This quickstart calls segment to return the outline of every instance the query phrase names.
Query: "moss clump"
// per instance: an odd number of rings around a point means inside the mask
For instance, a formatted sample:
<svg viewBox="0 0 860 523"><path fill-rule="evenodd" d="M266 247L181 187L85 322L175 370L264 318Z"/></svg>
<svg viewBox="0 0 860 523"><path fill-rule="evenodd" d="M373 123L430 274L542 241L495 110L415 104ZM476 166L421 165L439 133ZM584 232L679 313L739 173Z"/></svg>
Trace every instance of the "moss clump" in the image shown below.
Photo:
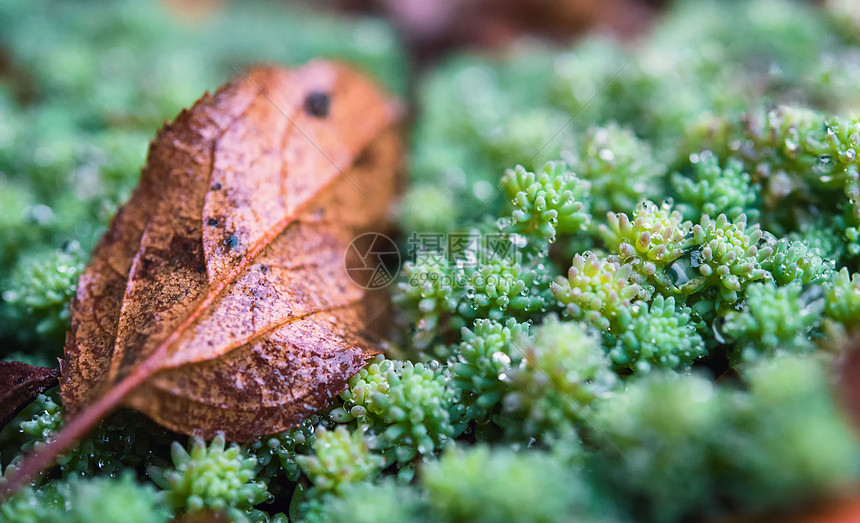
<svg viewBox="0 0 860 523"><path fill-rule="evenodd" d="M829 284L825 286L826 292L826 298L825 313L828 317L849 327L855 326L860 319L860 274L850 274L844 266Z"/></svg>
<svg viewBox="0 0 860 523"><path fill-rule="evenodd" d="M275 435L261 437L248 447L256 456L259 474L269 479L270 483L276 483L282 476L291 482L296 482L301 474L301 469L297 459L300 454L308 454L315 439L315 426L321 421L321 417L315 415L302 421L300 426Z"/></svg>
<svg viewBox="0 0 860 523"><path fill-rule="evenodd" d="M749 286L743 308L736 311L730 311L724 316L723 333L736 344L736 359L751 359L759 357L763 354L773 354L777 352L809 353L815 350L816 330L820 324L825 303L820 288L804 292L799 283L779 288L772 283L756 283Z"/></svg>
<svg viewBox="0 0 860 523"><path fill-rule="evenodd" d="M769 258L772 253L772 248L767 242L771 239L756 225L748 226L746 215L741 215L734 221L729 221L725 214L721 214L715 220L706 215L701 220L693 229L693 241L697 248L692 255L698 271L706 285L713 285L718 289L720 300L729 304L737 302L740 294L749 282L772 279L772 275L762 267L763 261Z"/></svg>
<svg viewBox="0 0 860 523"><path fill-rule="evenodd" d="M584 229L591 219L588 210L590 183L580 179L561 162L549 162L537 173L529 172L522 165L507 171L500 183L511 202L512 211L509 219L503 218L505 227L512 232L527 236L536 236L546 241L554 242L558 233L573 233Z"/></svg>
<svg viewBox="0 0 860 523"><path fill-rule="evenodd" d="M313 452L310 456L298 456L298 462L313 484L314 495L320 496L329 493L337 493L343 489L345 485L356 483L372 478L384 464L382 456L372 453L368 442L360 431L350 432L342 425L333 430L327 430L323 427L318 428L312 448Z"/></svg>
<svg viewBox="0 0 860 523"><path fill-rule="evenodd" d="M83 523L102 521L109 523L162 523L168 521L170 512L164 505L163 495L151 485L139 484L129 470L116 479L100 478L87 479L74 478L64 481L51 481L36 491L28 487L0 505L0 515L4 521L20 523L58 523L62 522Z"/></svg>
<svg viewBox="0 0 860 523"><path fill-rule="evenodd" d="M574 256L566 278L560 277L552 284L551 290L568 315L575 319L584 319L603 330L618 325L621 317L628 315L632 300L638 296L643 288L635 281L633 264L622 264L614 257L601 258L592 252Z"/></svg>
<svg viewBox="0 0 860 523"><path fill-rule="evenodd" d="M614 124L593 128L589 130L576 151L571 163L575 171L583 178L591 182L591 192L594 198L593 208L595 215L601 216L610 211L621 212L629 212L643 199L658 199L663 192L664 175L666 167L656 159L649 144L641 139L631 130Z"/></svg>
<svg viewBox="0 0 860 523"><path fill-rule="evenodd" d="M487 415L502 399L504 395L510 388L509 378L511 371L519 366L523 357L522 350L514 340L520 340L528 333L528 324L521 324L510 318L504 325L492 320L478 318L472 330L464 328L462 332L463 340L456 351L456 358L452 365L452 371L454 382L463 393L462 401L467 407L466 418L475 419Z"/></svg>
<svg viewBox="0 0 860 523"><path fill-rule="evenodd" d="M166 491L167 500L173 508L189 514L206 510L224 513L234 519L242 519L244 511L266 500L268 496L266 483L255 481L257 460L246 455L238 445L226 446L224 435L219 433L208 446L202 439L192 439L190 452L177 442L171 444L172 469L150 468L148 472L156 484Z"/></svg>
<svg viewBox="0 0 860 523"><path fill-rule="evenodd" d="M643 519L654 521L677 521L687 518L707 518L724 511L727 501L752 514L775 510L790 511L810 498L811 492L827 493L842 488L857 475L858 441L839 412L821 366L809 359L789 356L753 366L745 374L749 391L714 384L707 377L652 373L606 403L593 419L600 430L601 457L593 462L605 486L623 494L623 504Z"/></svg>
<svg viewBox="0 0 860 523"><path fill-rule="evenodd" d="M522 352L523 364L510 372L511 390L504 398L503 415L498 421L515 440L552 442L576 432L576 425L587 421L590 408L612 392L618 382L618 376L611 371L611 364L601 345L598 333L586 324L559 320L551 315L545 323L535 328L533 336L528 338L521 336L516 340L516 347Z"/></svg>
<svg viewBox="0 0 860 523"><path fill-rule="evenodd" d="M650 303L637 301L631 308L631 315L623 324L623 332L617 336L617 342L609 353L615 366L637 372L647 372L654 368L688 368L692 362L706 354L705 344L698 332L696 323L691 319L691 310L685 306L677 307L673 297L665 298L659 296Z"/></svg>
<svg viewBox="0 0 860 523"><path fill-rule="evenodd" d="M750 174L743 170L743 163L732 157L721 167L718 158L709 151L694 153L690 159L693 166L692 174L689 178L678 173L672 176L672 183L679 200L684 202L681 206L684 217L697 222L702 215L717 216L724 213L731 221L737 218L742 214L757 217L758 186L752 184Z"/></svg>
<svg viewBox="0 0 860 523"><path fill-rule="evenodd" d="M61 347L64 335L69 325L69 301L74 295L78 278L84 267L84 255L79 244L71 241L63 248L42 256L21 260L9 278L8 284L2 294L3 301L1 318L5 323L17 325L14 335L21 341L31 343L38 340L46 346Z"/></svg>
<svg viewBox="0 0 860 523"><path fill-rule="evenodd" d="M613 212L608 213L605 224L600 224L599 229L604 243L609 250L618 256L619 260L625 263L631 263L636 271L647 278L660 279L666 266L680 257L690 242L691 221L683 221L682 214L666 202L659 206L648 200L643 200L632 213L631 217L624 213L617 214Z"/></svg>
<svg viewBox="0 0 860 523"><path fill-rule="evenodd" d="M354 420L369 426L374 436L373 448L384 451L391 457L390 461L406 463L420 456L428 456L448 442L457 433L454 424L457 420L452 414L456 398L454 390L450 385L445 370L436 365L429 365L378 358L349 380L349 389L340 395L345 403L334 416L339 421L348 422Z"/></svg>

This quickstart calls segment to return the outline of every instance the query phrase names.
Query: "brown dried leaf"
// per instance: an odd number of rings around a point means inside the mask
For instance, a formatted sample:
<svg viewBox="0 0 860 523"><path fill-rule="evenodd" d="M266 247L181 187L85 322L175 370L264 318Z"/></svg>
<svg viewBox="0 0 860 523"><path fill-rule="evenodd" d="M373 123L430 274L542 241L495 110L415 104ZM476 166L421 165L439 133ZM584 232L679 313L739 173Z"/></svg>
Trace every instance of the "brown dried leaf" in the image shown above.
<svg viewBox="0 0 860 523"><path fill-rule="evenodd" d="M345 248L357 233L385 224L382 212L393 199L401 147L394 128L400 111L368 79L340 65L316 61L300 69L259 68L204 97L161 130L151 146L139 186L126 206L118 213L81 278L71 307L72 323L61 368L61 398L70 423L56 438L53 453L60 452L111 410L120 404L137 409L173 431L209 437L222 430L230 440L244 440L290 428L344 389L347 381L377 351L360 335L367 315L363 307L366 291L350 281L343 264Z"/></svg>
<svg viewBox="0 0 860 523"><path fill-rule="evenodd" d="M58 369L52 369L34 366L21 362L11 362L1 361L0 366L0 430L19 413L19 412L33 401L37 395L57 385L59 373Z"/></svg>
<svg viewBox="0 0 860 523"><path fill-rule="evenodd" d="M843 348L844 354L841 363L839 386L839 397L846 412L856 429L860 429L860 333L853 333L846 341Z"/></svg>

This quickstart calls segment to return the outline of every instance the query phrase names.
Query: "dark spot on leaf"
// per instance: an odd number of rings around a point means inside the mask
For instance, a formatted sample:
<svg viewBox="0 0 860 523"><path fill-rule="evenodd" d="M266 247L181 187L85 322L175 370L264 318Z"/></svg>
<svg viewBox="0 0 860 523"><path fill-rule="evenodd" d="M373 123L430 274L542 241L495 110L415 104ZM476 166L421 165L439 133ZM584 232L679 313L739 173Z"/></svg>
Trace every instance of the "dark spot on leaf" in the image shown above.
<svg viewBox="0 0 860 523"><path fill-rule="evenodd" d="M218 225L218 220L214 218L209 218L207 222L208 225L213 227Z"/></svg>
<svg viewBox="0 0 860 523"><path fill-rule="evenodd" d="M226 241L228 248L234 248L239 244L239 240L237 236L233 235L232 234Z"/></svg>
<svg viewBox="0 0 860 523"><path fill-rule="evenodd" d="M359 167L365 167L373 163L373 156L372 152L368 149L364 149L357 157L354 162L354 166Z"/></svg>
<svg viewBox="0 0 860 523"><path fill-rule="evenodd" d="M211 187L211 189L217 191L217 190L221 190L222 186L221 184L216 182Z"/></svg>
<svg viewBox="0 0 860 523"><path fill-rule="evenodd" d="M261 265L260 268L261 272L266 273L267 273L269 268L268 267L267 265Z"/></svg>
<svg viewBox="0 0 860 523"><path fill-rule="evenodd" d="M330 98L328 94L323 92L312 92L305 98L304 105L305 111L309 114L316 117L323 118L328 115L330 107Z"/></svg>

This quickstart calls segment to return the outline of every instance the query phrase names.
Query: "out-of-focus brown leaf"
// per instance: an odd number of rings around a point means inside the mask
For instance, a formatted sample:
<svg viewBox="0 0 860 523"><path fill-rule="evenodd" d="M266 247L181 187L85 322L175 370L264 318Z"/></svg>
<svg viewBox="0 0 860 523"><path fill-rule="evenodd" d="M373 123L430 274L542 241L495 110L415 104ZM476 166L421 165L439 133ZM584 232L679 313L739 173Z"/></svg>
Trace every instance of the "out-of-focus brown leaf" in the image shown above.
<svg viewBox="0 0 860 523"><path fill-rule="evenodd" d="M860 497L856 493L856 487L853 492L832 492L828 498L815 500L799 507L795 507L790 510L774 510L767 513L747 514L734 514L714 520L711 523L855 523L860 521Z"/></svg>
<svg viewBox="0 0 860 523"><path fill-rule="evenodd" d="M860 336L856 332L845 344L843 349L845 354L842 363L839 389L841 396L842 402L855 426L860 428Z"/></svg>
<svg viewBox="0 0 860 523"><path fill-rule="evenodd" d="M162 2L171 13L181 20L186 22L193 23L202 22L216 13L225 4L224 0L162 0Z"/></svg>
<svg viewBox="0 0 860 523"><path fill-rule="evenodd" d="M209 437L222 430L230 440L244 440L292 427L344 389L347 381L377 350L360 334L369 316L363 307L366 291L350 280L343 265L345 248L356 234L384 224L384 213L394 196L401 147L394 126L401 111L371 81L341 65L317 61L300 69L259 68L204 97L162 129L151 145L141 181L128 204L118 213L81 278L71 308L72 325L61 366L61 397L69 422L45 451L49 458L64 450L114 407L124 405L139 410L173 431ZM37 454L17 468L24 476L45 467L51 460Z"/></svg>
<svg viewBox="0 0 860 523"><path fill-rule="evenodd" d="M855 523L860 521L860 497L856 496L852 497L836 499L827 504L820 507L808 514L799 515L793 518L782 518L781 521L791 523Z"/></svg>
<svg viewBox="0 0 860 523"><path fill-rule="evenodd" d="M609 32L621 39L630 39L645 32L663 0L395 0L334 0L334 4L347 9L381 12L395 25L420 58L434 58L454 47L477 47L502 49L518 37L528 34L564 40L587 31Z"/></svg>
<svg viewBox="0 0 860 523"><path fill-rule="evenodd" d="M2 361L0 365L0 430L19 413L19 412L33 401L37 395L55 386L58 382L59 370L33 366L22 362L10 362Z"/></svg>

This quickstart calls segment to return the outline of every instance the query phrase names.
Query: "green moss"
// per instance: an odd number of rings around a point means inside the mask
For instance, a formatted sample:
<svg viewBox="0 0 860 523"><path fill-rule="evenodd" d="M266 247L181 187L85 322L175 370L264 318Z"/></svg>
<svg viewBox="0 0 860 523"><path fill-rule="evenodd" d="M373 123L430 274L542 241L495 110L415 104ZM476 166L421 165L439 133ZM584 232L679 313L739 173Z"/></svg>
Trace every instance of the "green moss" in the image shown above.
<svg viewBox="0 0 860 523"><path fill-rule="evenodd" d="M703 520L715 511L714 477L711 470L710 442L721 433L721 401L715 398L714 383L699 376L681 376L671 373L652 372L642 380L634 381L624 392L604 403L593 418L592 438L602 448L595 466L603 481L618 493L618 501L647 521L680 521L685 516Z"/></svg>
<svg viewBox="0 0 860 523"><path fill-rule="evenodd" d="M835 265L834 261L823 258L821 248L813 246L802 240L791 240L782 237L773 248L773 253L762 261L762 268L768 271L778 285L785 285L796 281L805 285L819 285L831 278Z"/></svg>
<svg viewBox="0 0 860 523"><path fill-rule="evenodd" d="M449 442L457 433L454 423L458 420L452 415L457 397L444 370L433 363L427 364L390 360L379 358L350 379L348 390L341 394L344 404L333 416L336 420L346 422L356 419L359 423L368 425L374 435L373 448L386 452L392 462L406 463L420 456L432 456L433 452Z"/></svg>
<svg viewBox="0 0 860 523"><path fill-rule="evenodd" d="M648 200L643 200L634 210L631 217L624 213L608 212L605 224L600 224L598 229L607 248L623 262L632 264L635 270L643 276L660 282L664 288L668 284L663 281L663 269L681 256L690 242L691 221L683 221L682 214L666 202L659 206Z"/></svg>
<svg viewBox="0 0 860 523"><path fill-rule="evenodd" d="M856 325L860 318L860 274L851 274L844 266L825 287L825 314L830 318L850 328Z"/></svg>
<svg viewBox="0 0 860 523"><path fill-rule="evenodd" d="M857 440L833 400L825 373L817 362L807 358L788 357L753 365L745 374L749 392L719 385L704 377L654 373L631 384L627 391L605 402L593 419L600 432L592 434L602 449L594 461L601 483L619 493L623 504L647 521L673 521L712 518L729 510L742 510L751 515L777 510L788 513L818 496L843 489L860 475Z"/></svg>
<svg viewBox="0 0 860 523"><path fill-rule="evenodd" d="M77 242L71 242L61 249L49 253L22 259L10 276L3 291L2 320L16 326L14 334L19 341L31 344L39 342L37 346L48 356L59 356L64 340L65 333L69 326L69 300L74 295L79 275L83 271L85 256Z"/></svg>
<svg viewBox="0 0 860 523"><path fill-rule="evenodd" d="M757 224L749 226L745 215L740 215L735 221L730 221L722 214L715 220L706 215L701 220L693 229L693 242L697 247L692 255L695 267L700 276L699 281L692 282L681 288L682 293L697 292L703 285L716 287L721 300L726 303L735 303L743 289L751 282L773 278L762 266L762 262L770 257L773 249L768 243L771 239Z"/></svg>
<svg viewBox="0 0 860 523"><path fill-rule="evenodd" d="M579 176L591 182L592 208L595 216L603 216L607 211L630 212L642 199L658 199L663 192L663 179L666 167L655 158L648 143L638 138L631 130L611 124L607 126L589 129L570 162L573 169Z"/></svg>
<svg viewBox="0 0 860 523"><path fill-rule="evenodd" d="M551 290L568 315L575 319L584 319L602 330L617 327L621 317L628 315L632 300L641 294L642 288L635 280L633 264L622 264L614 257L601 258L592 252L585 255L575 255L566 278L560 277L551 285Z"/></svg>
<svg viewBox="0 0 860 523"><path fill-rule="evenodd" d="M20 430L35 439L33 441L45 441L58 431L62 424L61 409L59 405L50 397L43 394L40 394L34 403L38 412L32 419L19 423Z"/></svg>
<svg viewBox="0 0 860 523"><path fill-rule="evenodd" d="M411 327L414 345L420 349L426 348L448 328L450 322L455 324L450 326L455 328L457 319L450 316L457 310L465 296L465 274L462 269L451 264L443 253L419 253L414 262L407 261L404 265L392 299L402 310L406 321Z"/></svg>
<svg viewBox="0 0 860 523"><path fill-rule="evenodd" d="M765 361L747 371L745 377L750 389L749 398L732 413L730 422L736 434L745 435L724 440L722 451L733 481L726 481L725 488L744 505L755 507L768 507L788 511L816 495L844 491L856 481L860 472L857 435L845 418L838 400L834 399L826 371L819 363L809 358L791 357Z"/></svg>
<svg viewBox="0 0 860 523"><path fill-rule="evenodd" d="M551 263L528 247L522 236L507 233L486 224L444 236L433 236L444 243L437 250L416 252L414 261L406 261L392 299L402 308L402 319L412 333L412 343L417 350L423 350L436 344L445 343L458 334L459 329L471 324L476 319L502 319L509 316L525 321L538 318L553 300L550 285L553 268ZM541 241L541 250L545 251L546 244Z"/></svg>
<svg viewBox="0 0 860 523"><path fill-rule="evenodd" d="M815 350L816 330L820 324L825 303L820 286L805 291L798 283L779 288L772 283L754 283L748 287L743 306L739 311L727 311L722 329L727 338L736 344L735 360L748 360L758 358L763 354L772 355L778 352L799 353L809 353Z"/></svg>
<svg viewBox="0 0 860 523"><path fill-rule="evenodd" d="M56 460L64 477L78 477L105 474L115 476L121 473L125 468L138 466L150 459L151 455L165 450L163 440L167 436L167 432L133 411L121 410L99 424L88 437L83 439L78 446ZM52 438L64 425L62 409L52 396L41 394L29 408L30 414L29 419L23 418L27 411L19 415L18 427L24 440L20 448L22 453L36 451Z"/></svg>
<svg viewBox="0 0 860 523"><path fill-rule="evenodd" d="M839 216L828 216L812 220L808 220L801 223L797 231L793 232L788 236L792 240L798 240L803 244L804 248L797 249L799 254L807 250L813 254L812 258L821 257L826 265L830 265L834 267L845 259L846 252L851 246L851 241L844 233L846 229L844 220Z"/></svg>
<svg viewBox="0 0 860 523"><path fill-rule="evenodd" d="M338 493L347 485L371 479L376 475L385 462L382 456L372 453L369 443L361 431L350 432L342 425L333 430L327 430L323 427L319 427L316 432L311 455L297 457L298 462L314 486L313 496L321 496L327 493Z"/></svg>
<svg viewBox="0 0 860 523"><path fill-rule="evenodd" d="M488 319L477 319L472 330L463 327L462 334L463 340L456 351L456 359L452 366L453 381L463 393L463 401L467 406L466 416L471 419L479 418L488 414L501 401L503 396L510 388L508 374L522 362L523 354L514 340L521 339L528 331L528 324L517 323L514 319L510 319L504 324Z"/></svg>
<svg viewBox="0 0 860 523"><path fill-rule="evenodd" d="M554 242L558 233L574 233L584 229L589 222L588 205L590 200L588 193L590 184L580 179L561 162L549 162L537 173L529 172L522 165L507 171L500 184L511 202L512 211L510 219L503 218L505 228L511 232L529 237L534 236L540 241Z"/></svg>
<svg viewBox="0 0 860 523"><path fill-rule="evenodd" d="M241 518L244 511L266 500L268 495L266 483L255 480L257 459L247 456L237 444L227 447L223 434L218 434L208 446L200 439L192 439L190 452L177 442L173 442L171 449L172 469L149 468L148 472L155 483L165 490L167 500L174 509L187 513L208 510L225 513L235 519Z"/></svg>
<svg viewBox="0 0 860 523"><path fill-rule="evenodd" d="M422 482L428 492L428 502L435 511L437 521L477 521L496 522L515 521L546 522L572 519L578 521L612 521L612 515L604 511L595 510L588 487L571 471L550 455L538 452L518 453L507 450L492 450L484 446L477 446L467 450L456 448L444 453L440 460L426 467Z"/></svg>
<svg viewBox="0 0 860 523"><path fill-rule="evenodd" d="M703 357L706 353L704 342L697 331L696 323L692 321L690 309L682 306L676 307L674 298L658 296L650 305L646 302L637 302L631 308L630 318L623 325L623 332L617 336L616 344L609 353L614 365L637 372L647 372L654 368L686 368L697 359Z"/></svg>
<svg viewBox="0 0 860 523"><path fill-rule="evenodd" d="M52 481L36 490L28 488L20 492L0 505L0 519L12 523L88 523L94 521L102 521L108 523L159 523L169 521L170 513L163 503L163 495L151 486L137 483L133 473L127 471L118 478L95 478L91 479L73 478L66 481Z"/></svg>
<svg viewBox="0 0 860 523"><path fill-rule="evenodd" d="M398 209L399 220L404 231L446 232L454 229L460 217L460 210L455 204L455 200L446 187L430 184L417 184L407 189L400 201Z"/></svg>
<svg viewBox="0 0 860 523"><path fill-rule="evenodd" d="M750 173L743 171L743 165L738 159L730 158L721 169L719 161L709 150L696 154L692 154L690 159L693 167L691 176L687 177L677 173L672 176L672 184L680 202L678 206L686 218L698 222L702 215L717 216L724 213L731 221L743 214L757 218L757 204L759 185L752 185Z"/></svg>
<svg viewBox="0 0 860 523"><path fill-rule="evenodd" d="M15 180L10 180L8 176L0 173L0 226L4 232L0 239L0 262L4 268L8 268L21 253L26 251L29 243L44 241L40 225L51 222L53 218L53 212L47 207L37 205L35 196L28 186Z"/></svg>
<svg viewBox="0 0 860 523"><path fill-rule="evenodd" d="M564 130L567 113L542 103L547 82L551 76L550 55L542 50L526 50L512 54L510 61L488 62L482 58L467 56L455 56L422 78L418 86L418 102L422 114L413 131L413 149L410 173L413 181L444 186L452 201L458 202L457 228L462 228L485 211L496 215L503 201L494 190L506 168L520 163L529 170L558 155L561 145L572 141L569 130ZM551 140L558 131L560 135Z"/></svg>
<svg viewBox="0 0 860 523"><path fill-rule="evenodd" d="M497 420L514 439L521 441L540 441L552 443L559 439L570 437L576 432L576 424L586 422L592 405L612 392L618 381L616 374L612 372L610 360L600 343L599 334L589 326L581 323L565 321L549 316L543 324L535 328L532 337L520 336L514 340L514 347L522 353L523 364L509 371L510 389L503 399L502 416Z"/></svg>
<svg viewBox="0 0 860 523"><path fill-rule="evenodd" d="M765 207L775 213L774 224L768 223L768 227L796 227L798 216L791 216L791 211L797 211L810 204L833 209L836 203L854 219L860 218L860 208L857 203L860 192L857 151L860 146L860 121L841 119L824 115L813 110L782 106L762 114L754 112L741 118L730 118L711 122L710 127L699 131L699 148L710 148L721 158L736 158L742 161L745 169L751 173L754 182L761 184ZM792 203L789 208L779 209L787 201Z"/></svg>
<svg viewBox="0 0 860 523"><path fill-rule="evenodd" d="M466 299L459 308L459 313L466 318L477 317L487 317L500 320L509 314L526 320L531 314L544 310L548 300L548 273L527 262L518 261L515 256L496 256L488 253L483 256L485 260L473 268L466 268L466 283L465 287Z"/></svg>
<svg viewBox="0 0 860 523"><path fill-rule="evenodd" d="M405 521L420 521L428 519L426 515L426 507L422 502L415 490L389 481L378 484L364 482L343 484L338 495L326 495L319 501L311 501L306 504L303 521L310 523L399 523Z"/></svg>
<svg viewBox="0 0 860 523"><path fill-rule="evenodd" d="M315 439L315 432L314 427L321 421L321 417L316 414L302 421L300 426L278 434L258 438L249 448L255 454L260 475L269 479L271 484L282 476L291 482L296 482L301 474L301 469L297 460L299 453L308 454Z"/></svg>

